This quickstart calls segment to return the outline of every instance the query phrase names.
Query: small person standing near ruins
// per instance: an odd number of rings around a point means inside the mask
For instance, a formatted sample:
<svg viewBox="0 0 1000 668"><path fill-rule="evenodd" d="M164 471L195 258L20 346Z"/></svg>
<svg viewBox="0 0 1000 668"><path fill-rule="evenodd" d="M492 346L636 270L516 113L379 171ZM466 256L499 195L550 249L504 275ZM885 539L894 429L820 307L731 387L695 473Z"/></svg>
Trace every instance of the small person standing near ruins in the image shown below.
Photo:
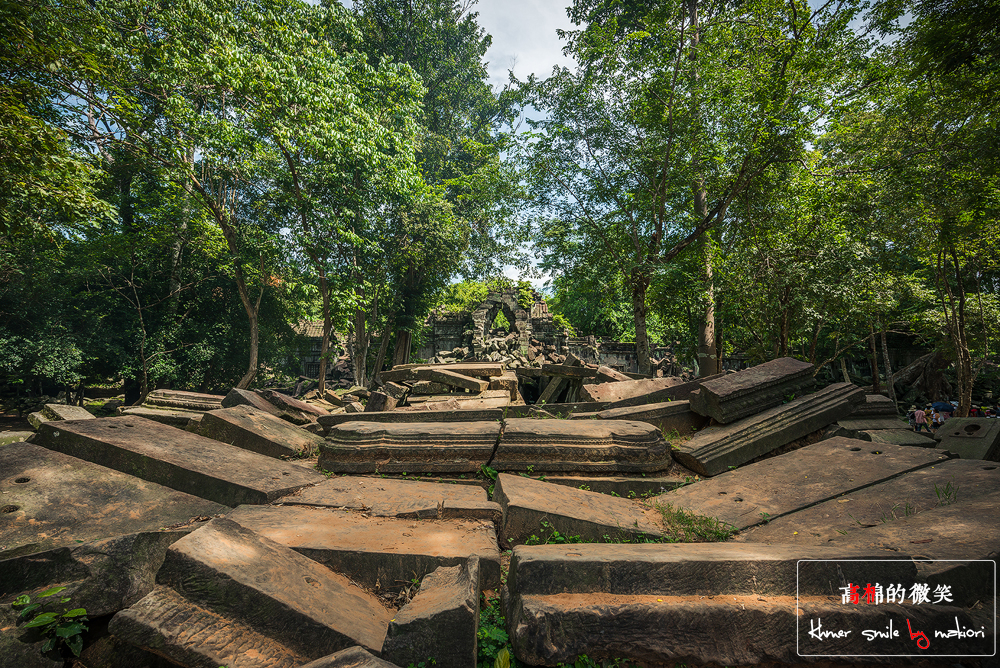
<svg viewBox="0 0 1000 668"><path fill-rule="evenodd" d="M921 428L925 428L929 434L931 431L930 427L927 422L926 413L921 409L916 408L916 406L913 406L913 423L915 427L914 431L918 433L920 432Z"/></svg>

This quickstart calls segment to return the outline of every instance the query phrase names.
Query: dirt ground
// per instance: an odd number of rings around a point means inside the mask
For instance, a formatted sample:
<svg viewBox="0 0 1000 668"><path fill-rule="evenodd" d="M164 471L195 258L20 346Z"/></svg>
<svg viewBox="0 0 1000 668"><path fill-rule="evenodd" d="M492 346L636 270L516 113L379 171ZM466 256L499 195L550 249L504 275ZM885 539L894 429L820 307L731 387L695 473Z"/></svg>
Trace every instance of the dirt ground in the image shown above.
<svg viewBox="0 0 1000 668"><path fill-rule="evenodd" d="M0 433L12 431L33 431L33 428L28 421L26 416L19 418L14 410L9 412L0 412Z"/></svg>

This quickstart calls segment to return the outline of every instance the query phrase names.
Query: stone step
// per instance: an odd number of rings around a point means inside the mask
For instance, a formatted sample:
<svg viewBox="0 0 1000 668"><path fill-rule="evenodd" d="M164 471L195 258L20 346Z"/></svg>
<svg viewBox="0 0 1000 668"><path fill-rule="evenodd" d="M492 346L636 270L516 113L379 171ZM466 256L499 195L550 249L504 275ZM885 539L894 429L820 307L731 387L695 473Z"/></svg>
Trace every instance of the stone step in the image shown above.
<svg viewBox="0 0 1000 668"><path fill-rule="evenodd" d="M173 390L155 390L148 393L144 401L146 405L202 411L214 410L222 407L221 403L224 396Z"/></svg>
<svg viewBox="0 0 1000 668"><path fill-rule="evenodd" d="M799 395L813 384L813 364L786 357L773 360L735 373L701 381L701 388L690 395L691 410L714 419L719 423L726 424L781 404L790 395Z"/></svg>
<svg viewBox="0 0 1000 668"><path fill-rule="evenodd" d="M215 502L230 506L246 503L266 503L323 479L321 474L298 465L279 461L195 434L138 417L124 416L82 421L45 423L36 437L39 445Z"/></svg>
<svg viewBox="0 0 1000 668"><path fill-rule="evenodd" d="M940 450L878 444L839 437L835 437L692 484L653 498L651 502L687 509L698 515L718 518L722 522L743 529L889 479L907 472L948 460L950 456Z"/></svg>
<svg viewBox="0 0 1000 668"><path fill-rule="evenodd" d="M565 537L579 536L583 541L598 541L623 537L647 536L658 537L662 531L655 519L656 513L634 501L549 483L519 476L500 473L497 478L492 499L499 503L502 511L500 543L505 549L524 543L534 536L543 541L555 530Z"/></svg>
<svg viewBox="0 0 1000 668"><path fill-rule="evenodd" d="M157 578L159 584L176 593L172 596L158 589L152 602L145 599L114 617L109 628L113 634L145 649L182 651L205 643L214 651L213 630L225 630L218 617L248 628L298 656L311 660L357 645L379 653L391 615L376 598L337 573L232 521L218 518L179 540L169 548ZM206 609L217 617L203 622L204 635L195 634L182 644L163 631L181 631L180 627L162 628L174 618L160 603L164 595L181 617L193 608ZM168 643L166 648L151 646L144 639L159 636ZM192 614L192 620L202 619L202 615Z"/></svg>
<svg viewBox="0 0 1000 668"><path fill-rule="evenodd" d="M479 557L484 589L498 589L500 582L500 556L493 522L478 520L413 520L368 517L356 512L299 506L242 506L227 514L228 518L280 544L290 548L369 588L379 591L395 591L441 566L454 566L473 556Z"/></svg>
<svg viewBox="0 0 1000 668"><path fill-rule="evenodd" d="M576 472L622 472L633 473L662 471L670 468L672 464L666 443L657 428L645 422L618 420L598 420L580 421L522 418L505 419L499 446L489 465L497 471Z"/></svg>
<svg viewBox="0 0 1000 668"><path fill-rule="evenodd" d="M150 531L189 522L192 518L214 516L227 512L228 507L31 443L16 443L0 448L0 504L5 508L0 526L0 561L62 547L70 547L115 536Z"/></svg>
<svg viewBox="0 0 1000 668"><path fill-rule="evenodd" d="M331 428L320 450L319 468L337 473L474 472L489 461L500 436L501 424L494 422L476 421L470 422L381 423L354 421L339 424Z"/></svg>
<svg viewBox="0 0 1000 668"><path fill-rule="evenodd" d="M323 437L308 432L272 414L250 406L242 405L207 412L201 419L199 433L203 436L256 453L274 458L310 456L315 453L323 442Z"/></svg>
<svg viewBox="0 0 1000 668"><path fill-rule="evenodd" d="M499 505L488 500L485 489L478 486L455 485L436 482L408 481L392 479L339 476L303 489L277 500L275 504L314 506L366 511L374 517L397 517L407 519L482 519L499 523L501 513Z"/></svg>
<svg viewBox="0 0 1000 668"><path fill-rule="evenodd" d="M864 399L863 390L851 384L842 383L831 385L824 389L728 424L708 427L694 435L691 439L673 444L673 456L681 464L703 476L713 476L750 461L821 429L852 412L854 406Z"/></svg>

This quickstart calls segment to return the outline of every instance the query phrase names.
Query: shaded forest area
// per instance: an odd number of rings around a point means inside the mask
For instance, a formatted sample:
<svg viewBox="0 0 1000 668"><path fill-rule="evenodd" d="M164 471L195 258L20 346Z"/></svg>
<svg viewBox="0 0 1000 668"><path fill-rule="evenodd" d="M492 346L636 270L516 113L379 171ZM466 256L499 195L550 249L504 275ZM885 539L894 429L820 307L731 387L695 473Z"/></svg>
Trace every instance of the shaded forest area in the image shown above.
<svg viewBox="0 0 1000 668"><path fill-rule="evenodd" d="M297 322L323 320L323 363L331 357L330 331L346 333L356 381L363 386L384 366L409 362L431 307L465 304L512 264L526 277L548 276L550 309L576 332L636 342L642 372L649 373L649 349L666 341L705 376L735 353L755 362L791 355L840 371L845 359L869 361L875 392L901 378L928 399L957 398L965 416L974 398L1000 389L996 355L1000 328L1000 266L997 110L1000 87L1000 7L995 0L653 1L578 0L567 10L576 28L560 36L576 66L491 87L484 58L491 43L470 3L441 0L357 0L349 10L331 1L315 6L292 0L186 0L182 2L0 0L0 390L21 396L118 381L139 399L156 386L208 391L253 386L294 373ZM889 350L926 350L921 365L892 366Z"/></svg>

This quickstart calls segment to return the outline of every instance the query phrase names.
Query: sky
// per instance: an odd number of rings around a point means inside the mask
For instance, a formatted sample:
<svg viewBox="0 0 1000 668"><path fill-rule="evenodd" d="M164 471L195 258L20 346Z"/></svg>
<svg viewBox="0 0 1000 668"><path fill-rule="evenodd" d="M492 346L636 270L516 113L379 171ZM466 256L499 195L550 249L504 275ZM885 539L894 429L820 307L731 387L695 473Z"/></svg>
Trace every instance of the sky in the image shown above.
<svg viewBox="0 0 1000 668"><path fill-rule="evenodd" d="M471 9L479 13L478 22L493 38L492 45L486 55L486 60L489 64L490 83L496 86L502 86L508 81L508 70L513 69L516 76L521 80L533 73L543 78L550 74L554 66L568 66L573 62L562 54L563 43L556 34L557 29L570 29L574 27L565 13L568 0L481 0Z"/></svg>

